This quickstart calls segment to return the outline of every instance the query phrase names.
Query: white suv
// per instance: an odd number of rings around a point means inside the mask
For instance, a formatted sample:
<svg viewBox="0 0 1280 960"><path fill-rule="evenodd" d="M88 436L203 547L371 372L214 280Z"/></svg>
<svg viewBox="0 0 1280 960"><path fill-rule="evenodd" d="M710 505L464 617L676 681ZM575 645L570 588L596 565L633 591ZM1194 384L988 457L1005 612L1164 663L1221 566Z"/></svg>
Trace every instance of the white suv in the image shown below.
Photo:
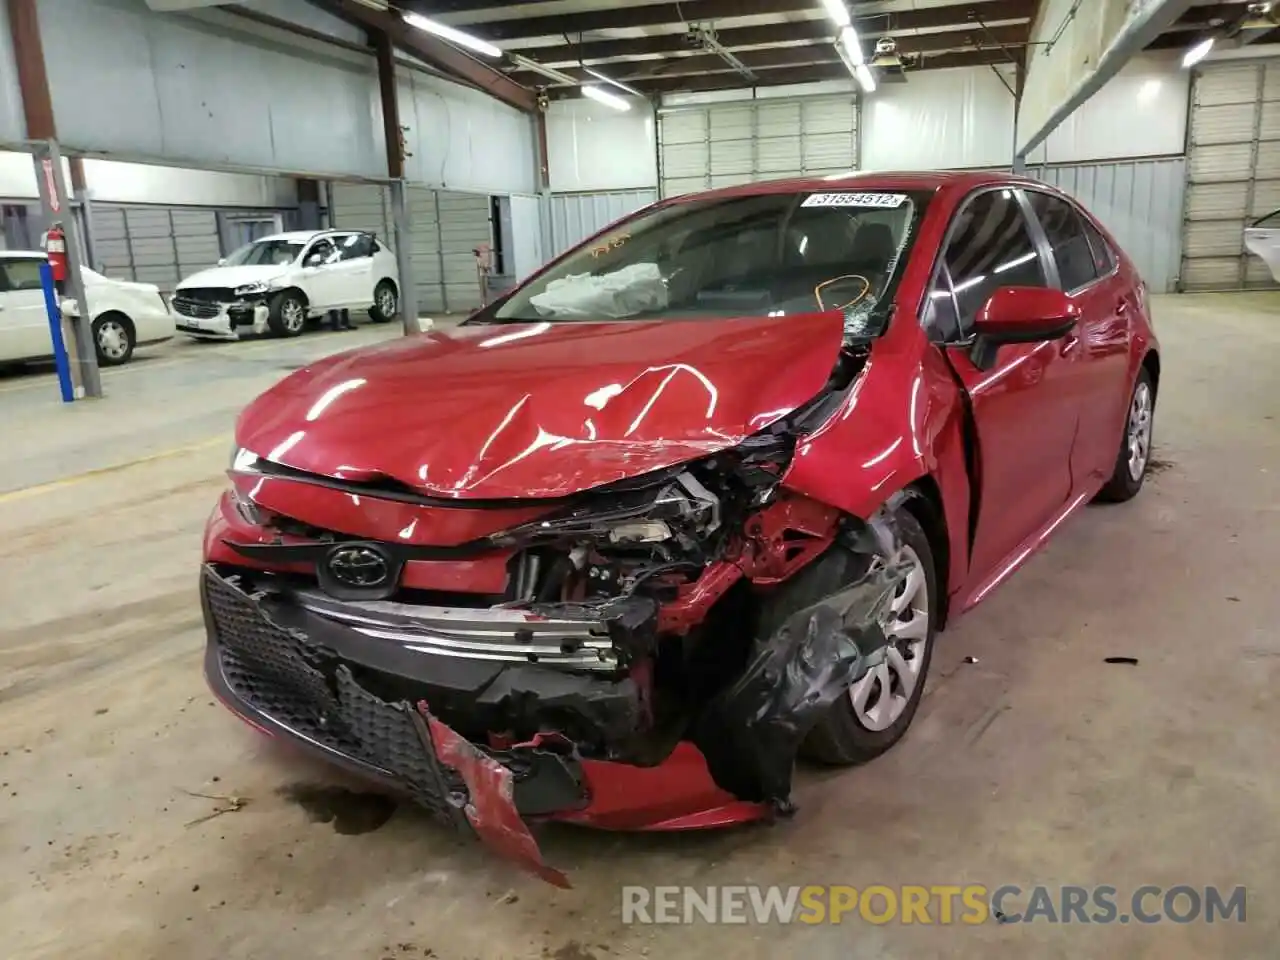
<svg viewBox="0 0 1280 960"><path fill-rule="evenodd" d="M284 233L261 238L231 253L214 268L202 271L178 283L172 302L177 328L196 337L238 339L241 333L270 331L278 336L296 336L302 332L309 317L321 316L330 309L367 309L374 322L387 322L396 315L400 289L394 253L372 234L355 231L327 230Z"/></svg>

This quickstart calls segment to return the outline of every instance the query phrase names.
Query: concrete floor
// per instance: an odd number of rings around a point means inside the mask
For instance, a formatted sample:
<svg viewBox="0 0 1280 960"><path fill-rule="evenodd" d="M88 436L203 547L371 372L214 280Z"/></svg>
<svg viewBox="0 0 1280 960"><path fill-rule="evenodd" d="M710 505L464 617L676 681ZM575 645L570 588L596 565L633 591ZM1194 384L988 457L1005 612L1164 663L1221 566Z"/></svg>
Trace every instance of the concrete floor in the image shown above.
<svg viewBox="0 0 1280 960"><path fill-rule="evenodd" d="M366 802L330 821L281 787L326 783L325 771L284 758L210 701L198 669L202 636L194 588L200 529L222 483L234 410L290 367L323 353L395 333L382 328L275 343L164 347L158 356L108 376L109 402L61 408L47 376L0 379L4 464L0 492L0 924L9 958L435 957L444 960L531 956L573 960L645 955L771 957L805 951L816 958L1041 957L1273 957L1279 937L1280 777L1274 738L1280 726L1280 592L1274 586L1280 555L1280 296L1225 295L1158 299L1155 319L1166 350L1156 438L1161 467L1133 504L1086 509L1014 579L940 638L929 691L910 736L891 754L858 771L801 774L798 817L777 827L671 837L601 835L561 827L543 835L546 857L569 872L576 888L559 892L448 836L410 809L385 812ZM899 926L621 926L620 885L693 884L1113 884L1123 897L1141 884L1249 887L1246 924ZM193 824L217 805L192 793L243 797L243 809ZM1114 655L1140 658L1137 667L1105 664Z"/></svg>

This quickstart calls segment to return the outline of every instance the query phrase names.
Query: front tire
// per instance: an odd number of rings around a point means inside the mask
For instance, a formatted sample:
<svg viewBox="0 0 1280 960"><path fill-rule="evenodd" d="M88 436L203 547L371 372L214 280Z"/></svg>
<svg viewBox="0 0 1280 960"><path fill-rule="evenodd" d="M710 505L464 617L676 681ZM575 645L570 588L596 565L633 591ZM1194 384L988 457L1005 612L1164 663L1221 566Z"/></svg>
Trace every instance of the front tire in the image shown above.
<svg viewBox="0 0 1280 960"><path fill-rule="evenodd" d="M397 289L389 280L383 280L376 287L374 293L374 302L369 311L369 315L373 322L384 323L391 321L396 316L399 306Z"/></svg>
<svg viewBox="0 0 1280 960"><path fill-rule="evenodd" d="M937 575L931 547L921 525L909 511L900 508L894 516L903 540L903 560L911 565L908 575L892 601L890 613L882 625L890 644L887 661L854 684L810 733L801 747L802 756L826 765L845 766L865 763L888 751L905 735L920 704L931 660L940 604Z"/></svg>
<svg viewBox="0 0 1280 960"><path fill-rule="evenodd" d="M122 313L106 313L94 320L91 330L99 366L104 367L117 366L127 363L132 357L136 344L136 334L132 321Z"/></svg>
<svg viewBox="0 0 1280 960"><path fill-rule="evenodd" d="M1150 462L1152 443L1155 395L1154 385L1148 369L1141 367L1132 394L1118 453L1111 477L1095 499L1104 502L1124 502L1133 498L1141 490Z"/></svg>
<svg viewBox="0 0 1280 960"><path fill-rule="evenodd" d="M295 291L285 291L276 295L269 304L268 326L273 334L280 337L295 337L301 334L305 328L307 319L307 306L302 297Z"/></svg>

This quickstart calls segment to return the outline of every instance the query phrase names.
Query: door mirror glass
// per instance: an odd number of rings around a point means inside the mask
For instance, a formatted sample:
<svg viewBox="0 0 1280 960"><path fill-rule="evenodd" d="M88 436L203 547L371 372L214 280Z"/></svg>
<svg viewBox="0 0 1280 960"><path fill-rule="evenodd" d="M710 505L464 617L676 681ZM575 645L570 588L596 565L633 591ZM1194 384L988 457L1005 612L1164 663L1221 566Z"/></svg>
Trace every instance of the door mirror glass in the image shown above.
<svg viewBox="0 0 1280 960"><path fill-rule="evenodd" d="M973 321L974 339L973 362L982 370L994 365L996 349L1002 344L1043 342L1058 339L1070 332L1080 318L1080 307L1060 290L1040 287L1006 286L997 289L979 310Z"/></svg>

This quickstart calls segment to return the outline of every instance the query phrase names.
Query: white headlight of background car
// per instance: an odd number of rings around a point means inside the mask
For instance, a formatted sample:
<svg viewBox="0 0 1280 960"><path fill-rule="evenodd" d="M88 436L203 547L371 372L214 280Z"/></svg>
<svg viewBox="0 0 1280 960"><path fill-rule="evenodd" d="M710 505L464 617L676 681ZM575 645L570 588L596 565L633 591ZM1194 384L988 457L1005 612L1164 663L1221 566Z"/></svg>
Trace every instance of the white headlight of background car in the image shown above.
<svg viewBox="0 0 1280 960"><path fill-rule="evenodd" d="M234 293L237 296L244 296L265 293L270 287L270 283L263 281L258 281L239 286L235 288Z"/></svg>

